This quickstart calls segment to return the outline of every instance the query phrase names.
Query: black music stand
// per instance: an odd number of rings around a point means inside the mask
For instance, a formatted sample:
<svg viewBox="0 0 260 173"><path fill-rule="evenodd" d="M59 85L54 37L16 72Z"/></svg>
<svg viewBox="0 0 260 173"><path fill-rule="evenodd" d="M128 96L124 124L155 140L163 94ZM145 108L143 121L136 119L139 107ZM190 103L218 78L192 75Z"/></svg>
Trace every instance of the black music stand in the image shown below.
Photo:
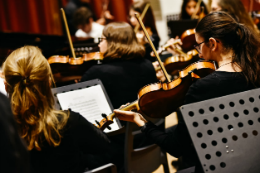
<svg viewBox="0 0 260 173"><path fill-rule="evenodd" d="M260 152L259 148L260 142L260 115L259 111L260 107L260 88L248 91L208 100L183 106L179 108L179 110L185 121L203 169L205 173L217 172L226 173L234 172L241 173L260 173L260 165L258 162L260 159Z"/></svg>
<svg viewBox="0 0 260 173"><path fill-rule="evenodd" d="M52 92L54 96L55 104L55 108L61 110L61 107L58 99L57 96L58 93L63 93L71 91L80 89L87 88L92 87L90 86L100 85L103 91L106 98L106 100L111 110L115 110L114 109L110 100L108 96L104 86L101 80L97 79L92 79L94 80L91 80L74 84L69 85L57 88L52 88ZM121 124L118 118L115 118L117 124L120 130L121 127L122 128Z"/></svg>
<svg viewBox="0 0 260 173"><path fill-rule="evenodd" d="M198 21L197 19L193 20L189 20L185 19L187 20L171 20L167 22L168 30L168 34L171 38L175 38L177 36L182 37L180 36L184 33L183 32L189 29L194 29L197 25Z"/></svg>

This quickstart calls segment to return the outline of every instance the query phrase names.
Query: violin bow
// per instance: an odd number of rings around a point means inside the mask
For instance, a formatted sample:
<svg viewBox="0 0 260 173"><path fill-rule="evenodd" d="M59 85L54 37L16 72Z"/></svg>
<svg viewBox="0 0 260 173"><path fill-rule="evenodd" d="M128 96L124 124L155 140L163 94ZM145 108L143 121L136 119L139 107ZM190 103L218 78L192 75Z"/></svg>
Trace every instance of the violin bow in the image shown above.
<svg viewBox="0 0 260 173"><path fill-rule="evenodd" d="M63 20L65 25L66 31L70 46L71 51L73 58L76 58L73 46L71 39L71 37L68 26L67 21L64 10L62 9L64 8L61 8L62 16L63 16Z"/></svg>
<svg viewBox="0 0 260 173"><path fill-rule="evenodd" d="M150 3L147 3L140 17L141 19L142 21L147 11L150 6ZM134 29L134 31L136 34L138 30L140 26L141 25L137 24Z"/></svg>
<svg viewBox="0 0 260 173"><path fill-rule="evenodd" d="M137 13L135 13L135 15L139 23L142 28L147 39L150 45L151 46L154 53L158 61L160 66L163 71L165 77L167 81L167 82L171 82L170 78L169 77L167 72L166 71L165 67L164 67L160 58L151 40L149 35L148 34L142 21L139 14Z"/></svg>

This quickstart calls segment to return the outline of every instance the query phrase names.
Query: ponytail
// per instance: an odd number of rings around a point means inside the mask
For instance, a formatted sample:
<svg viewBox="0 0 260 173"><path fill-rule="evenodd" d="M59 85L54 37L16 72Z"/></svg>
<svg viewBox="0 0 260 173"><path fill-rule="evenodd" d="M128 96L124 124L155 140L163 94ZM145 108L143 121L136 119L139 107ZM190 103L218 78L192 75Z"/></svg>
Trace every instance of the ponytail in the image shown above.
<svg viewBox="0 0 260 173"><path fill-rule="evenodd" d="M232 56L232 60L233 64L236 64L240 66L243 74L248 82L256 87L260 87L260 72L259 57L260 53L259 50L260 44L260 40L258 36L255 31L248 27L242 24L236 22L230 15L225 12L214 12L209 14L201 20L198 24L196 28L196 33L207 40L211 37L218 39L222 42L223 46L226 50L234 50L234 56Z"/></svg>

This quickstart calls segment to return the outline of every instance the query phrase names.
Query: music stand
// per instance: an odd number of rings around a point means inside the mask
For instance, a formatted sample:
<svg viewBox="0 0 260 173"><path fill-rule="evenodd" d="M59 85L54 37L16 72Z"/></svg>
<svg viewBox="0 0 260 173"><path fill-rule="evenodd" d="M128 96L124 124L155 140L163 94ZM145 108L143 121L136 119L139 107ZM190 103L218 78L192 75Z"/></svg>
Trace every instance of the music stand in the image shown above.
<svg viewBox="0 0 260 173"><path fill-rule="evenodd" d="M91 80L74 84L69 85L60 87L58 88L52 88L52 92L54 97L55 103L55 108L61 110L61 107L59 101L57 97L57 94L81 89L88 88L93 86L100 85L105 96L107 102L111 110L113 111L114 109L110 100L105 89L103 84L101 80L97 79L93 79L95 80ZM120 130L121 127L122 128L121 124L118 118L114 118L114 119L117 124Z"/></svg>
<svg viewBox="0 0 260 173"><path fill-rule="evenodd" d="M185 31L189 29L194 29L197 25L198 21L197 19L193 20L189 20L185 19L187 20L171 20L167 22L168 30L168 35L172 38L176 38L174 37L178 36L180 37L183 33Z"/></svg>
<svg viewBox="0 0 260 173"><path fill-rule="evenodd" d="M179 110L185 121L203 169L205 173L218 172L225 173L236 172L247 173L245 172L256 173L260 172L260 165L258 161L260 158L260 152L259 148L260 140L260 115L259 111L260 107L260 88L248 91L208 100L183 106L179 108Z"/></svg>

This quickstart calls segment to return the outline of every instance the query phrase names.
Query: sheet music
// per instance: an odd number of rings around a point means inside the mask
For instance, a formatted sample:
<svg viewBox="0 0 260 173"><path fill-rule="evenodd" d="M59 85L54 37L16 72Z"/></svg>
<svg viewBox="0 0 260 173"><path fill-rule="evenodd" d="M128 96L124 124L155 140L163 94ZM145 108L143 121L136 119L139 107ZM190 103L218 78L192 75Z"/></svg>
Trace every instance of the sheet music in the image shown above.
<svg viewBox="0 0 260 173"><path fill-rule="evenodd" d="M57 97L61 106L62 110L66 110L70 108L72 110L75 112L78 112L90 122L94 124L95 124L95 120L99 121L99 122L104 118L100 115L104 112L107 116L108 115L113 112L112 111L108 103L104 93L101 86L99 85L95 85L97 86L92 86L87 88L81 89L76 90L57 94ZM106 129L103 131L107 132L110 132L119 129L118 125L117 124L114 118L114 123L110 125L111 129L111 130Z"/></svg>

